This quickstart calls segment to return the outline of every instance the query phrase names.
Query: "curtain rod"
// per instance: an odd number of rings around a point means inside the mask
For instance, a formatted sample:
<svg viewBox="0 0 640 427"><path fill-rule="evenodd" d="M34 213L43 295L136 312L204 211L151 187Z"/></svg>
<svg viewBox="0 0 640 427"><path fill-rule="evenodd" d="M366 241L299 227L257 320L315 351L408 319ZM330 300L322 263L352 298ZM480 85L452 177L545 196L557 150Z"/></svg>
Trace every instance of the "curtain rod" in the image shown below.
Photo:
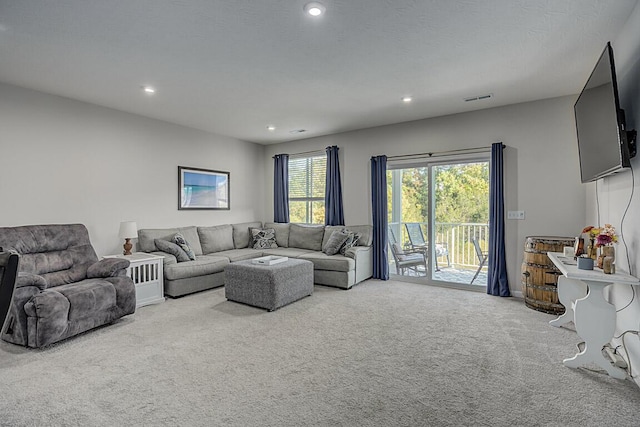
<svg viewBox="0 0 640 427"><path fill-rule="evenodd" d="M299 156L307 154L312 154L317 153L319 154L324 153L326 152L321 149L316 149L318 150L314 150L303 152L290 154L286 153L280 153L283 154L287 154L291 157L294 156ZM330 146L326 147L329 148L329 147Z"/></svg>
<svg viewBox="0 0 640 427"><path fill-rule="evenodd" d="M388 156L387 159L401 159L411 157L409 158L432 157L436 157L464 152L476 152L490 150L491 146L486 147L480 147L460 149L444 151L436 152L431 152L411 154L398 155L392 156ZM504 149L506 145L502 144L502 148Z"/></svg>

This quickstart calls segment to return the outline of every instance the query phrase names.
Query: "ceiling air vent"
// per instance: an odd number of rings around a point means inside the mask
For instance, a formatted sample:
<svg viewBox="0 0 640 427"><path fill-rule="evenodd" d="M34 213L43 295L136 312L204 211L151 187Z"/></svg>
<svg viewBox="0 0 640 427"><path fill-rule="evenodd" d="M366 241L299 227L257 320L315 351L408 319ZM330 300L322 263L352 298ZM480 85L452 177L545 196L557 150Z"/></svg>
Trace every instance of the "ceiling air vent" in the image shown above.
<svg viewBox="0 0 640 427"><path fill-rule="evenodd" d="M306 130L304 129L295 129L297 130L292 130L288 132L291 134L297 134L306 132Z"/></svg>
<svg viewBox="0 0 640 427"><path fill-rule="evenodd" d="M493 97L493 94L487 94L483 95L465 98L464 101L467 102L489 99Z"/></svg>

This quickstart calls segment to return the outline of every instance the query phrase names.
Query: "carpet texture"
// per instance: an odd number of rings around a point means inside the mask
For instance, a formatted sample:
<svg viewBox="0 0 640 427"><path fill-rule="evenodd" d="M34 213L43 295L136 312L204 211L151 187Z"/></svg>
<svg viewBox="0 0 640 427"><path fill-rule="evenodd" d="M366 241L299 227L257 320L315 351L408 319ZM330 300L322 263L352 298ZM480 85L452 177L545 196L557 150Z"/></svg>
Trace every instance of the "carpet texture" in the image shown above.
<svg viewBox="0 0 640 427"><path fill-rule="evenodd" d="M0 343L0 426L110 426L119 425L232 426L640 426L640 392L633 380L620 381L590 370L565 368L560 361L575 354L579 338L574 331L550 327L547 322L555 317L526 308L520 299L491 297L485 294L402 282L369 280L348 291L316 286L313 295L271 313L225 300L222 287L143 308L114 324L39 350L30 350L4 342Z"/></svg>

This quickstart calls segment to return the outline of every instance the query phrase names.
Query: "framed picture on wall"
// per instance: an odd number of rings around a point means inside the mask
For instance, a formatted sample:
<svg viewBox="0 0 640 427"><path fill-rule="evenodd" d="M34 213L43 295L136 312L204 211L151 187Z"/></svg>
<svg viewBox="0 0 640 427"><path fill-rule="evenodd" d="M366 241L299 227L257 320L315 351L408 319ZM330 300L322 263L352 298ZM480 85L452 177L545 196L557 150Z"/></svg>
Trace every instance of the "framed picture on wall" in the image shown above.
<svg viewBox="0 0 640 427"><path fill-rule="evenodd" d="M178 166L179 189L178 210L197 209L220 210L230 210L230 173L226 172L211 170Z"/></svg>

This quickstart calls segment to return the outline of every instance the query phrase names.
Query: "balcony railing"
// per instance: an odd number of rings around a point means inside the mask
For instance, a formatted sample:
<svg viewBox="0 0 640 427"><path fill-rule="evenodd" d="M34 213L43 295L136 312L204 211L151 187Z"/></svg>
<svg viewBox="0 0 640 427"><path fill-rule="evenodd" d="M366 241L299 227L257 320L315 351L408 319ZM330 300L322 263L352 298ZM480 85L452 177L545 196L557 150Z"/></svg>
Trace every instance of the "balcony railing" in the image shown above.
<svg viewBox="0 0 640 427"><path fill-rule="evenodd" d="M488 250L488 239L489 233L488 224L484 223L435 223L434 231L436 244L446 244L451 264L459 268L477 268L479 261L471 238L475 237L483 251ZM406 247L410 246L410 242L403 222L399 223L388 223L395 235L402 243ZM427 236L427 223L420 223L425 240Z"/></svg>

